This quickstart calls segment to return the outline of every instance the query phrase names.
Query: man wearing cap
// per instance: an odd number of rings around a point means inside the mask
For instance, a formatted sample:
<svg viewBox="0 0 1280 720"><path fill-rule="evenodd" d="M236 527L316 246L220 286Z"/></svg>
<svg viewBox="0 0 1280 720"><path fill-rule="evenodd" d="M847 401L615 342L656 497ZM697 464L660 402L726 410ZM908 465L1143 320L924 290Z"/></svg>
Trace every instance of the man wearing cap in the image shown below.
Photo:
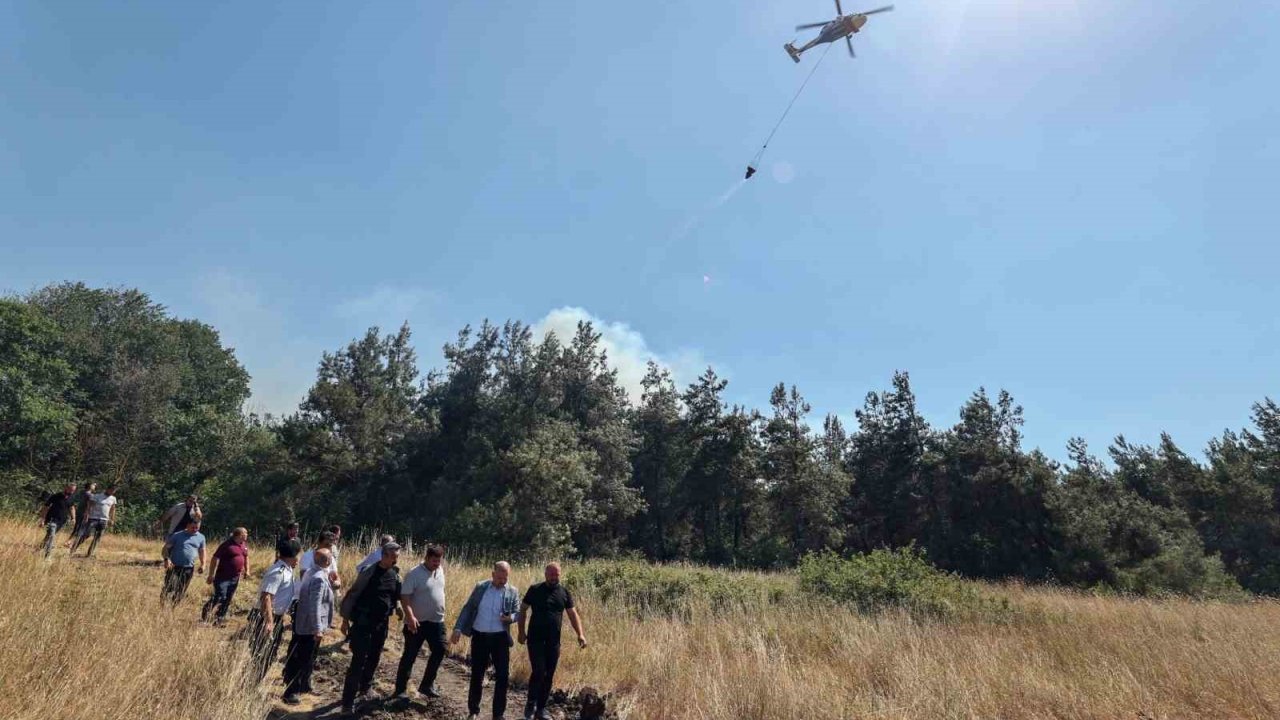
<svg viewBox="0 0 1280 720"><path fill-rule="evenodd" d="M397 563L400 546L394 542L388 542L381 547L380 561L362 571L341 602L342 631L349 639L352 657L344 682L342 700L342 713L352 714L357 696L367 697L383 650L388 631L389 618L400 599L402 588Z"/></svg>

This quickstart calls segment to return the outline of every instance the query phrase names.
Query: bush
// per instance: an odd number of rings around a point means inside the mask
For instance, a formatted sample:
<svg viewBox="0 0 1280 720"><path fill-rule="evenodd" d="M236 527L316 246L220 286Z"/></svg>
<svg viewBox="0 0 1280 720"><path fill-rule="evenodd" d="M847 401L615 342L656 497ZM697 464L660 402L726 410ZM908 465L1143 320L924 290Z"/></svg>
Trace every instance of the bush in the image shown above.
<svg viewBox="0 0 1280 720"><path fill-rule="evenodd" d="M673 565L653 565L637 560L618 561L591 561L566 569L565 583L574 593L585 593L604 603L619 603L637 610L640 615L656 613L685 618L694 607L709 606L716 611L782 603L795 597L795 584L793 579L783 575L715 570Z"/></svg>
<svg viewBox="0 0 1280 720"><path fill-rule="evenodd" d="M945 619L968 616L1002 616L1010 611L1008 600L987 598L972 585L931 565L922 551L914 547L898 550L880 550L846 559L830 551L805 556L797 569L799 589L869 613L902 608L915 616Z"/></svg>

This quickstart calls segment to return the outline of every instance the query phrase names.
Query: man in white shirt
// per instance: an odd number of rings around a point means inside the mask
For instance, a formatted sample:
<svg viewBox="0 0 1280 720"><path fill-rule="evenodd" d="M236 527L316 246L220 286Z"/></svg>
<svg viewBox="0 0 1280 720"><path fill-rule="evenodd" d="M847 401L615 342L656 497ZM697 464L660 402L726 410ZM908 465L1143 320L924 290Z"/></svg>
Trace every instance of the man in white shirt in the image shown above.
<svg viewBox="0 0 1280 720"><path fill-rule="evenodd" d="M389 543L395 542L394 536L389 534L383 534L380 539L379 546L372 551L362 560L357 564L356 568L357 574L363 573L367 569L380 561L382 557L382 548Z"/></svg>
<svg viewBox="0 0 1280 720"><path fill-rule="evenodd" d="M70 555L74 556L75 551L92 532L93 539L84 557L91 557L98 544L105 529L114 524L116 513L116 505L118 501L115 495L116 490L115 486L107 486L105 493L89 495L88 516L76 540L70 549Z"/></svg>
<svg viewBox="0 0 1280 720"><path fill-rule="evenodd" d="M479 717L483 684L488 667L492 664L494 671L493 718L503 718L507 700L510 648L514 643L508 629L517 619L520 601L519 591L508 582L510 565L504 561L494 564L491 580L482 581L474 587L455 624L450 643L455 645L463 635L471 637L471 672L468 699L469 718L475 720Z"/></svg>
<svg viewBox="0 0 1280 720"><path fill-rule="evenodd" d="M431 649L425 674L419 686L419 693L433 698L441 696L434 683L446 651L445 610L445 572L442 566L444 550L439 545L429 545L422 563L408 572L402 583L401 604L404 610L404 645L395 683L394 695L405 696L412 667L424 643Z"/></svg>
<svg viewBox="0 0 1280 720"><path fill-rule="evenodd" d="M283 633L283 617L289 613L295 597L295 580L294 571L297 565L300 548L296 542L281 543L277 549L281 557L265 572L259 588L259 603L250 613L248 620L250 645L257 666L259 682L264 677L276 657Z"/></svg>

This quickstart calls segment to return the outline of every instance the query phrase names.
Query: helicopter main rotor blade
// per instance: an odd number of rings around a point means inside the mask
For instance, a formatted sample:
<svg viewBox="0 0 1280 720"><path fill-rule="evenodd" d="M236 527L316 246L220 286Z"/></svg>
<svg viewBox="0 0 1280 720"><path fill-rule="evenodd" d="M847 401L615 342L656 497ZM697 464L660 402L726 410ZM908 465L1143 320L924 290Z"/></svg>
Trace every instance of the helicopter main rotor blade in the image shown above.
<svg viewBox="0 0 1280 720"><path fill-rule="evenodd" d="M894 10L895 6L894 5L886 6L872 10L859 13L857 13L865 16Z"/></svg>
<svg viewBox="0 0 1280 720"><path fill-rule="evenodd" d="M819 27L825 26L828 22L818 22L809 24L797 25L795 28L797 31Z"/></svg>
<svg viewBox="0 0 1280 720"><path fill-rule="evenodd" d="M856 54L850 38L849 36L845 36L846 41L848 50L850 57L856 59Z"/></svg>
<svg viewBox="0 0 1280 720"><path fill-rule="evenodd" d="M839 17L844 15L841 5L840 0L835 0L835 4Z"/></svg>

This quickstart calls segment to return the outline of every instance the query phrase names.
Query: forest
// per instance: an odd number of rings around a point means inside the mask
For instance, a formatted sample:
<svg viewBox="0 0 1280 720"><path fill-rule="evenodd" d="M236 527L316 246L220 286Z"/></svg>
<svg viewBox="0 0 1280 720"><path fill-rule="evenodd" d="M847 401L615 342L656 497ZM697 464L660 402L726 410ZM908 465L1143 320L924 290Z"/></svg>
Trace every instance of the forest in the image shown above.
<svg viewBox="0 0 1280 720"><path fill-rule="evenodd" d="M1026 580L1141 594L1280 594L1280 407L1268 397L1241 411L1247 426L1214 439L1200 452L1187 453L1165 434L1155 446L1132 444L1120 434L1101 456L1078 440L1070 442L1064 464L1022 444L1023 411L1008 393L975 389L950 427L932 427L920 414L906 371L864 396L852 428L832 416L816 418L797 386L780 381L762 408L731 406L723 399L727 382L709 368L688 387L678 387L667 369L650 363L639 402L630 402L591 324L582 323L572 337L536 337L528 325L514 321L463 328L444 349L444 366L421 374L407 325L385 335L378 327L319 358L315 382L296 412L280 418L245 413L251 376L208 323L176 317L141 290L64 283L0 299L0 506L9 514L32 512L43 495L69 482L119 485L121 529L145 532L163 509L192 491L200 493L211 532L242 524L265 535L292 519L312 528L337 521L352 532L382 530L529 558L639 556L650 560L765 569L790 567L814 552L864 553L883 548L915 548L938 567L969 578Z"/></svg>

